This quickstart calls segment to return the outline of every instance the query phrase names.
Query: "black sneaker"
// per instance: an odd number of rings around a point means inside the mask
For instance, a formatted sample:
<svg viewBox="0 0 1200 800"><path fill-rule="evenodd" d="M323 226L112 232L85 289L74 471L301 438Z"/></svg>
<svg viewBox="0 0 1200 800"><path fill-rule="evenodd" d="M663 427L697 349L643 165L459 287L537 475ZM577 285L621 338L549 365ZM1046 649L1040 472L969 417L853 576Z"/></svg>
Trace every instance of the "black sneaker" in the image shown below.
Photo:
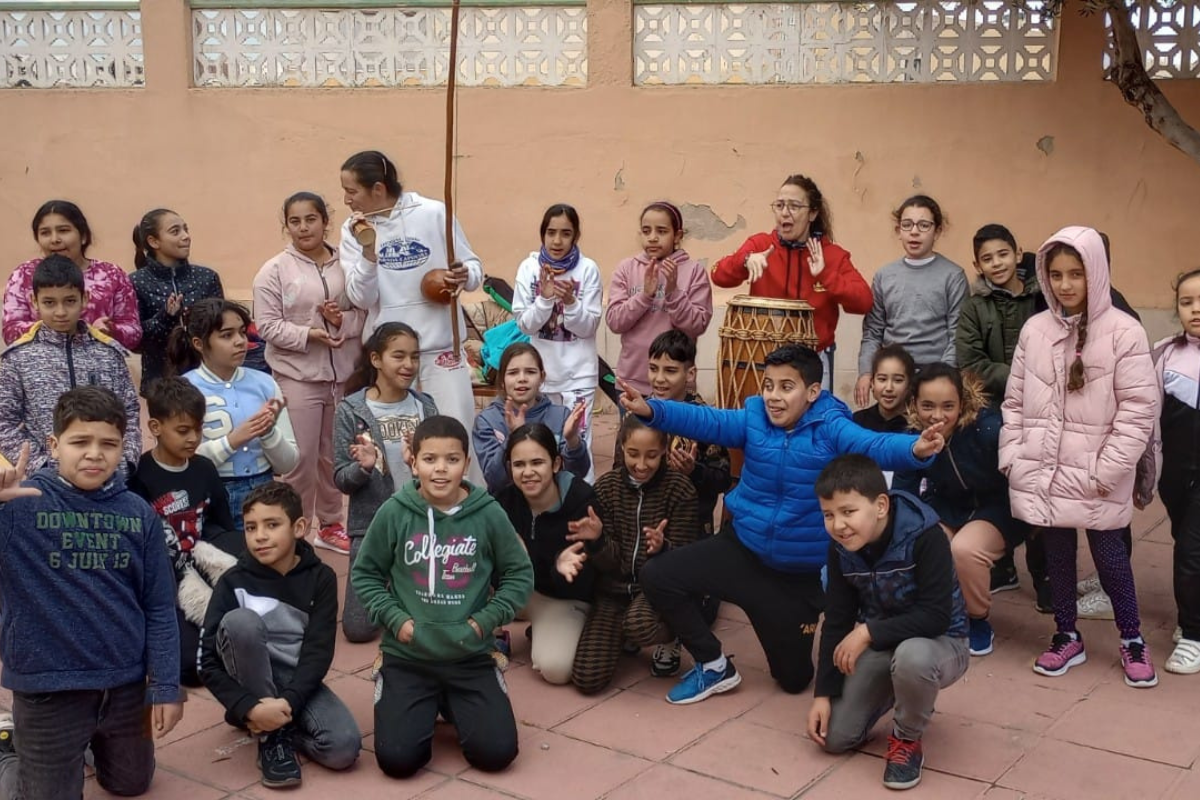
<svg viewBox="0 0 1200 800"><path fill-rule="evenodd" d="M14 723L12 714L7 712L0 712L0 754L11 753L15 753L14 732Z"/></svg>
<svg viewBox="0 0 1200 800"><path fill-rule="evenodd" d="M1019 580L1015 565L1010 556L1006 556L995 562L991 570L990 593L995 594L1001 592L1019 589Z"/></svg>
<svg viewBox="0 0 1200 800"><path fill-rule="evenodd" d="M298 786L302 780L300 764L291 741L290 730L285 727L270 733L260 738L258 757L258 765L261 771L261 784L269 788L280 788Z"/></svg>
<svg viewBox="0 0 1200 800"><path fill-rule="evenodd" d="M681 646L678 639L671 643L657 645L653 652L651 666L651 674L655 677L671 677L678 674L681 664Z"/></svg>
<svg viewBox="0 0 1200 800"><path fill-rule="evenodd" d="M898 790L909 789L920 783L923 764L923 756L921 740L909 741L897 738L893 733L888 738L888 746L883 784L886 788Z"/></svg>

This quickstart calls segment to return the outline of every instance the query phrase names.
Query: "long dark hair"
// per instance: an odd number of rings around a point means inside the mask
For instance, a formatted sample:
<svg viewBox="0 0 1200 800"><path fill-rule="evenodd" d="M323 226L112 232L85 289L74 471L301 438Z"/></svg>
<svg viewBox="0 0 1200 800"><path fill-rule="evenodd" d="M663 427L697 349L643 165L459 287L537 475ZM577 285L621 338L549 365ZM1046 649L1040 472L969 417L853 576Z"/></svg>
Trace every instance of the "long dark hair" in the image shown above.
<svg viewBox="0 0 1200 800"><path fill-rule="evenodd" d="M504 377L511 362L516 357L522 355L532 355L541 373L545 376L545 366L540 352L530 342L516 342L506 347L501 356L496 376L495 387L500 394L504 394Z"/></svg>
<svg viewBox="0 0 1200 800"><path fill-rule="evenodd" d="M1075 350L1075 358L1069 370L1067 387L1068 391L1073 392L1082 389L1086 381L1085 365L1082 360L1082 350L1086 344L1088 331L1088 317L1086 303L1079 320ZM1055 242L1046 250L1043 261L1047 269L1054 259L1063 255L1069 256L1074 258L1084 265L1086 275L1087 266L1084 262L1081 253L1074 247L1064 242Z"/></svg>
<svg viewBox="0 0 1200 800"><path fill-rule="evenodd" d="M810 230L813 235L820 234L823 238L833 241L832 216L827 201L812 178L802 174L791 174L785 180L781 186L794 185L804 192L808 199L811 209L816 211L817 215L810 225Z"/></svg>
<svg viewBox="0 0 1200 800"><path fill-rule="evenodd" d="M377 379L378 372L371 361L372 354L382 357L392 339L398 336L410 336L419 345L419 336L411 326L402 322L393 321L383 323L376 328L364 344L354 372L347 380L344 390L346 396L374 385Z"/></svg>
<svg viewBox="0 0 1200 800"><path fill-rule="evenodd" d="M181 315L181 325L172 331L167 346L168 376L181 375L200 366L203 356L191 343L195 337L206 345L211 335L220 330L225 312L234 312L248 329L252 320L247 309L235 301L219 298L206 298L198 301Z"/></svg>
<svg viewBox="0 0 1200 800"><path fill-rule="evenodd" d="M81 239L81 252L86 257L87 251L92 243L93 235L88 222L81 209L75 203L64 200L50 200L40 206L34 215L31 226L34 239L38 240L38 229L45 217L52 214L57 214L63 217L80 232Z"/></svg>
<svg viewBox="0 0 1200 800"><path fill-rule="evenodd" d="M530 440L545 449L553 462L560 457L560 451L556 436L549 427L541 423L528 423L511 432L505 448L505 463L510 464L514 447L523 441Z"/></svg>
<svg viewBox="0 0 1200 800"><path fill-rule="evenodd" d="M545 212L539 230L539 240L544 240L545 234L552 220L559 216L566 216L574 229L574 236L573 243L577 245L581 237L580 220L577 210L569 204L560 203L550 206Z"/></svg>

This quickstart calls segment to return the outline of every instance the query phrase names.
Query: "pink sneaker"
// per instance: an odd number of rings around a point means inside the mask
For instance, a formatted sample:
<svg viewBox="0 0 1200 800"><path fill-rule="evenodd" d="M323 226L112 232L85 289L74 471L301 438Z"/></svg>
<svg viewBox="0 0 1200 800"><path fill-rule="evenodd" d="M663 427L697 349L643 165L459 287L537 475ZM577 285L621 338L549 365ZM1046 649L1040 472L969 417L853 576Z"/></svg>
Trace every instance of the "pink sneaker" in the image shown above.
<svg viewBox="0 0 1200 800"><path fill-rule="evenodd" d="M350 540L342 524L334 523L323 527L318 532L314 542L314 546L325 548L346 555L350 553Z"/></svg>
<svg viewBox="0 0 1200 800"><path fill-rule="evenodd" d="M1059 632L1054 634L1051 645L1036 661L1033 667L1034 671L1040 674L1053 677L1061 676L1067 672L1069 668L1082 664L1086 662L1086 655L1081 637L1077 633L1074 638L1069 634Z"/></svg>
<svg viewBox="0 0 1200 800"><path fill-rule="evenodd" d="M1125 645L1121 645L1120 650L1121 661L1125 675L1125 683L1131 687L1140 688L1149 688L1157 685L1158 679L1151 658L1148 647L1144 641L1138 640Z"/></svg>

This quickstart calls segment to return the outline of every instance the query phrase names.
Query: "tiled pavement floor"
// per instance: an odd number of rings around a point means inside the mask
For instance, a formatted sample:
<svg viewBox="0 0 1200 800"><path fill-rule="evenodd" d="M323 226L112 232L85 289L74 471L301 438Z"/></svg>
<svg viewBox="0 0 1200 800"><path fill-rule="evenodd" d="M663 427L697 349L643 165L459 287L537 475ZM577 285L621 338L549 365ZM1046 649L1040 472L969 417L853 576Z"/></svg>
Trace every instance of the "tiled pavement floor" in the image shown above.
<svg viewBox="0 0 1200 800"><path fill-rule="evenodd" d="M366 736L362 759L348 772L335 774L313 765L305 766L303 787L286 793L293 799L343 797L349 800L477 800L513 797L537 800L644 799L859 798L895 796L881 786L883 735L858 753L837 757L825 755L803 735L810 695L786 696L769 680L760 648L739 609L725 605L716 627L745 677L738 690L686 708L669 706L662 697L671 682L648 677L648 655L624 658L611 691L589 698L568 687L550 687L531 671L522 623L513 625L514 659L506 677L520 727L521 754L507 773L486 774L470 769L459 752L451 726L439 725L430 767L409 781L390 780L379 772L372 754L372 686L367 677L376 647L340 642L328 683L349 704ZM1021 590L997 595L992 617L998 635L994 654L973 661L966 677L943 694L927 737L925 780L910 796L926 798L1081 798L1171 798L1189 800L1200 797L1200 677L1169 676L1160 667L1170 651L1173 614L1170 537L1163 510L1158 504L1136 516L1134 563L1146 634L1161 675L1158 688L1135 691L1122 683L1112 622L1081 621L1091 659L1060 679L1038 676L1029 667L1052 631L1051 618L1035 613L1026 575ZM204 691L192 691L183 722L159 750L159 770L149 796L163 800L273 797L258 782L253 741L223 722L220 706ZM612 447L613 417L597 417L598 472L606 470ZM322 556L345 580L346 559L322 550ZM89 780L85 797L109 796ZM1088 557L1081 554L1081 576L1091 571Z"/></svg>

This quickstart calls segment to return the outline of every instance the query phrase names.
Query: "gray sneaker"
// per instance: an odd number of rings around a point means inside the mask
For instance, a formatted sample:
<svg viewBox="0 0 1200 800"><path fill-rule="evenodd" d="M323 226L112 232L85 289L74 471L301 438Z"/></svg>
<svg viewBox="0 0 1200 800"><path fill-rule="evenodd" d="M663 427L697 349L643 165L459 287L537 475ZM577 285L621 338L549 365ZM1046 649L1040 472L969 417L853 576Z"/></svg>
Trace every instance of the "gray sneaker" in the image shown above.
<svg viewBox="0 0 1200 800"><path fill-rule="evenodd" d="M1085 619L1111 620L1115 618L1111 600L1102 590L1097 590L1079 598L1077 602L1077 617Z"/></svg>
<svg viewBox="0 0 1200 800"><path fill-rule="evenodd" d="M656 646L652 654L651 674L655 677L671 677L678 674L681 664L681 646L679 640L670 643Z"/></svg>

